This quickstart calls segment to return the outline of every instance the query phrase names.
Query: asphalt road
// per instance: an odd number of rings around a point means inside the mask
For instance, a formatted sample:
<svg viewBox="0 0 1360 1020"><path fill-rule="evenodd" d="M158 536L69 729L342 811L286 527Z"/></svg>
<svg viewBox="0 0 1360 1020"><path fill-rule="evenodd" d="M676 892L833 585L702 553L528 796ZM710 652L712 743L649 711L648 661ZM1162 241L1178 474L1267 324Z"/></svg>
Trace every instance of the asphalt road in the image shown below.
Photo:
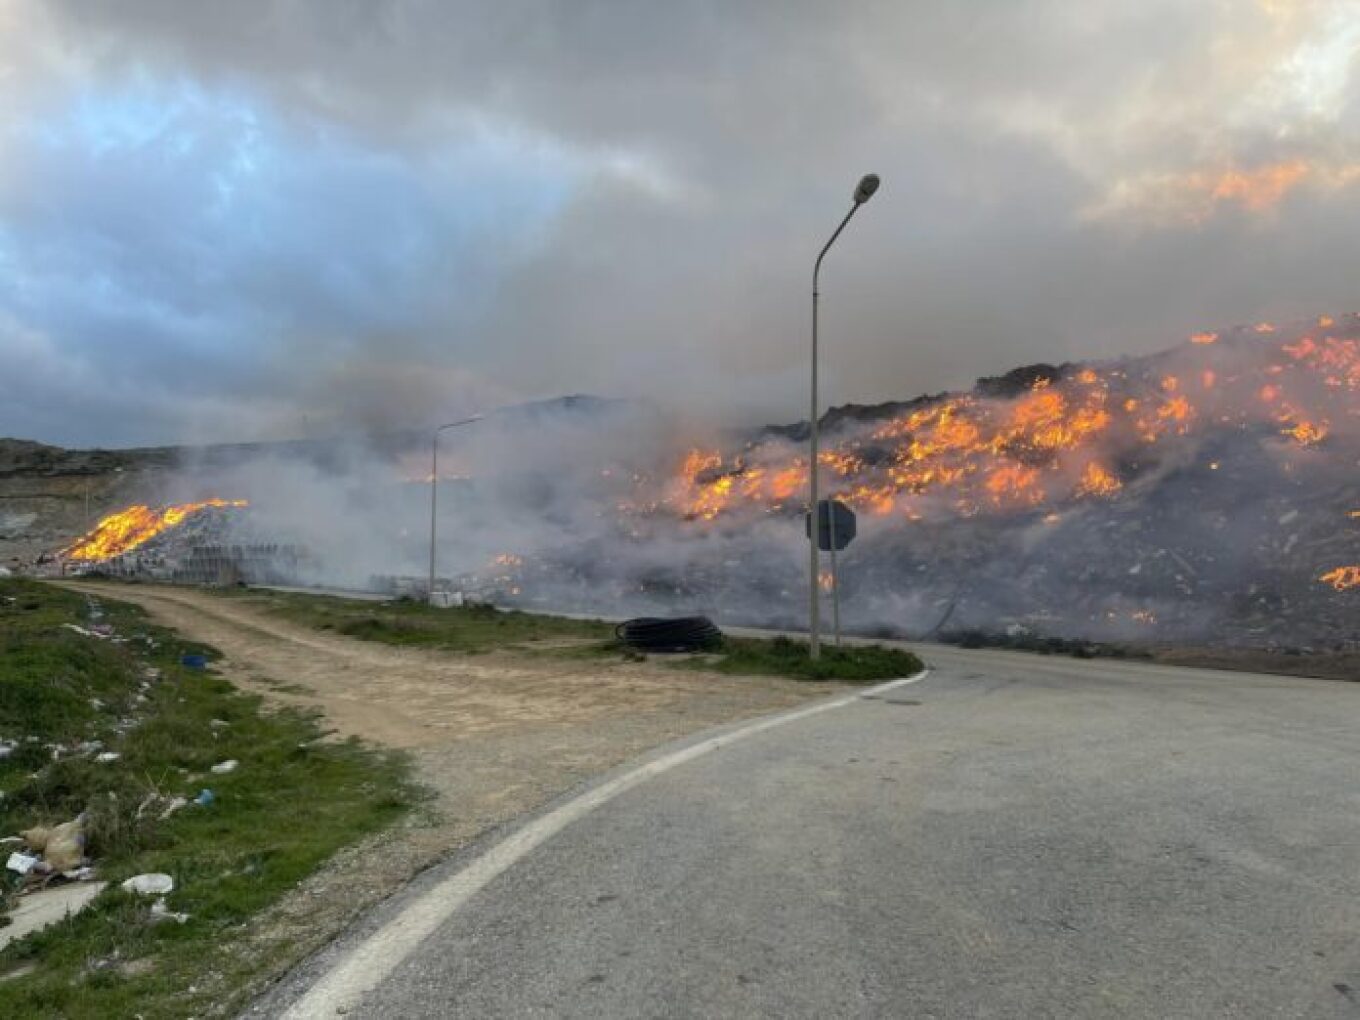
<svg viewBox="0 0 1360 1020"><path fill-rule="evenodd" d="M924 681L750 735L633 786L562 829L479 889L347 1012L362 1017L1061 1017L1360 1016L1360 685L932 647L926 654L934 670ZM337 959L385 952L362 932L279 990L263 1011L280 1012Z"/></svg>

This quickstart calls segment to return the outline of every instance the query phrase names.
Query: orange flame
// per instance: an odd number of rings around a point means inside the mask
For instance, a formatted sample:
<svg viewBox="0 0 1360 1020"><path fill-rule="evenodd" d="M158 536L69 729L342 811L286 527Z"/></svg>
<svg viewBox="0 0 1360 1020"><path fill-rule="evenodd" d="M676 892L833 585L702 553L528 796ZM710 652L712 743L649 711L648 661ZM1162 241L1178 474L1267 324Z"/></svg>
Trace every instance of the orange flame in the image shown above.
<svg viewBox="0 0 1360 1020"><path fill-rule="evenodd" d="M1321 582L1329 584L1338 592L1360 587L1360 565L1349 565L1336 568L1321 575L1318 579Z"/></svg>
<svg viewBox="0 0 1360 1020"><path fill-rule="evenodd" d="M1112 496L1122 488L1122 483L1114 476L1099 464L1094 461L1088 464L1077 487L1076 492L1078 496Z"/></svg>
<svg viewBox="0 0 1360 1020"><path fill-rule="evenodd" d="M1327 423L1316 424L1306 421L1299 421L1291 427L1281 430L1283 434L1293 438L1302 445L1312 445L1322 441L1327 435L1329 431Z"/></svg>
<svg viewBox="0 0 1360 1020"><path fill-rule="evenodd" d="M1199 346L1220 340L1217 334L1199 334L1174 372L1145 375L1126 365L1080 366L1067 375L1047 376L1008 396L961 394L925 401L867 427L843 426L817 458L828 494L869 515L921 521L930 510L967 515L1029 509L1069 498L1111 497L1124 481L1106 465L1126 453L1138 464L1137 444L1154 444L1210 426L1267 427L1308 447L1342 428L1342 417L1360 417L1353 394L1360 393L1360 338L1292 333L1285 340L1256 327L1254 348L1237 343L1233 368L1226 367L1217 348ZM726 457L718 451L690 450L664 498L638 501L633 508L643 513L668 507L691 519L712 520L732 511L781 512L792 508L807 491L808 462L799 445L768 437ZM926 505L921 498L932 494L944 497Z"/></svg>
<svg viewBox="0 0 1360 1020"><path fill-rule="evenodd" d="M81 562L99 562L134 550L156 536L180 524L188 518L209 508L243 508L249 505L247 500L226 500L214 498L205 501L164 507L157 509L144 505L134 505L104 518L88 533L62 553L70 560Z"/></svg>

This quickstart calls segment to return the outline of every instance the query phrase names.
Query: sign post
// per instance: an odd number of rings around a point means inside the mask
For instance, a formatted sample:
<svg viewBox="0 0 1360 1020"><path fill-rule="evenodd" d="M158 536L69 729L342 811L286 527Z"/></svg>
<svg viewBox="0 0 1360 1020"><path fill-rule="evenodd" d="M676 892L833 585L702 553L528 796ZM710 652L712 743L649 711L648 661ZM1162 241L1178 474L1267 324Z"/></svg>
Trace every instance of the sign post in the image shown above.
<svg viewBox="0 0 1360 1020"><path fill-rule="evenodd" d="M818 529L817 546L823 551L838 551L844 549L857 535L857 516L848 506L839 500L823 499L818 503ZM807 535L811 538L811 513L805 516L805 527Z"/></svg>
<svg viewBox="0 0 1360 1020"><path fill-rule="evenodd" d="M837 552L845 548L857 535L857 519L855 513L842 501L831 499L819 500L817 518L818 525L817 548L831 553L831 583L834 643L837 648L841 645L840 634L839 591ZM812 538L812 513L806 516L806 528L808 536Z"/></svg>

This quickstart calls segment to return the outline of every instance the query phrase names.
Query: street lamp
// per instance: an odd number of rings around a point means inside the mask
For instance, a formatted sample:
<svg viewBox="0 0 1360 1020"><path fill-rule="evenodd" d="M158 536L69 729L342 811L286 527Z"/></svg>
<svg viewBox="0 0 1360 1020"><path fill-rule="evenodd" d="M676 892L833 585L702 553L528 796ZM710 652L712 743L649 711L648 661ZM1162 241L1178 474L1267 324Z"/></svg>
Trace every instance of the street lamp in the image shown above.
<svg viewBox="0 0 1360 1020"><path fill-rule="evenodd" d="M438 445L439 435L445 430L474 423L482 419L480 414L465 419L442 425L435 429L432 438L431 497L429 564L429 585L426 599L433 604L436 562L436 522L438 475Z"/></svg>
<svg viewBox="0 0 1360 1020"><path fill-rule="evenodd" d="M818 487L818 333L819 276L822 260L855 213L878 189L880 182L877 175L869 174L863 177L855 188L852 206L820 252L815 263L812 294L813 302L811 364L810 460L809 468L810 502L810 579L809 612L810 658L817 659L820 653L819 542L820 525Z"/></svg>

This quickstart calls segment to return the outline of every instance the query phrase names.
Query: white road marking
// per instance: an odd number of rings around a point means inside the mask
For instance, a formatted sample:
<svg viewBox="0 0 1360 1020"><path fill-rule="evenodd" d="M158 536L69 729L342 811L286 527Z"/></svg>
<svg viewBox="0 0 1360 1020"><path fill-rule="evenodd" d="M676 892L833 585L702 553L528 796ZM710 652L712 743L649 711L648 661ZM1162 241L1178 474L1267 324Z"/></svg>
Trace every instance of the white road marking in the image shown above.
<svg viewBox="0 0 1360 1020"><path fill-rule="evenodd" d="M582 793L515 832L427 892L362 943L355 946L282 1015L287 1020L327 1017L350 1012L365 993L376 987L432 933L492 880L572 823L639 784L729 744L782 725L845 706L924 679L931 670L924 669L916 675L888 682L847 696L775 715L665 755Z"/></svg>

